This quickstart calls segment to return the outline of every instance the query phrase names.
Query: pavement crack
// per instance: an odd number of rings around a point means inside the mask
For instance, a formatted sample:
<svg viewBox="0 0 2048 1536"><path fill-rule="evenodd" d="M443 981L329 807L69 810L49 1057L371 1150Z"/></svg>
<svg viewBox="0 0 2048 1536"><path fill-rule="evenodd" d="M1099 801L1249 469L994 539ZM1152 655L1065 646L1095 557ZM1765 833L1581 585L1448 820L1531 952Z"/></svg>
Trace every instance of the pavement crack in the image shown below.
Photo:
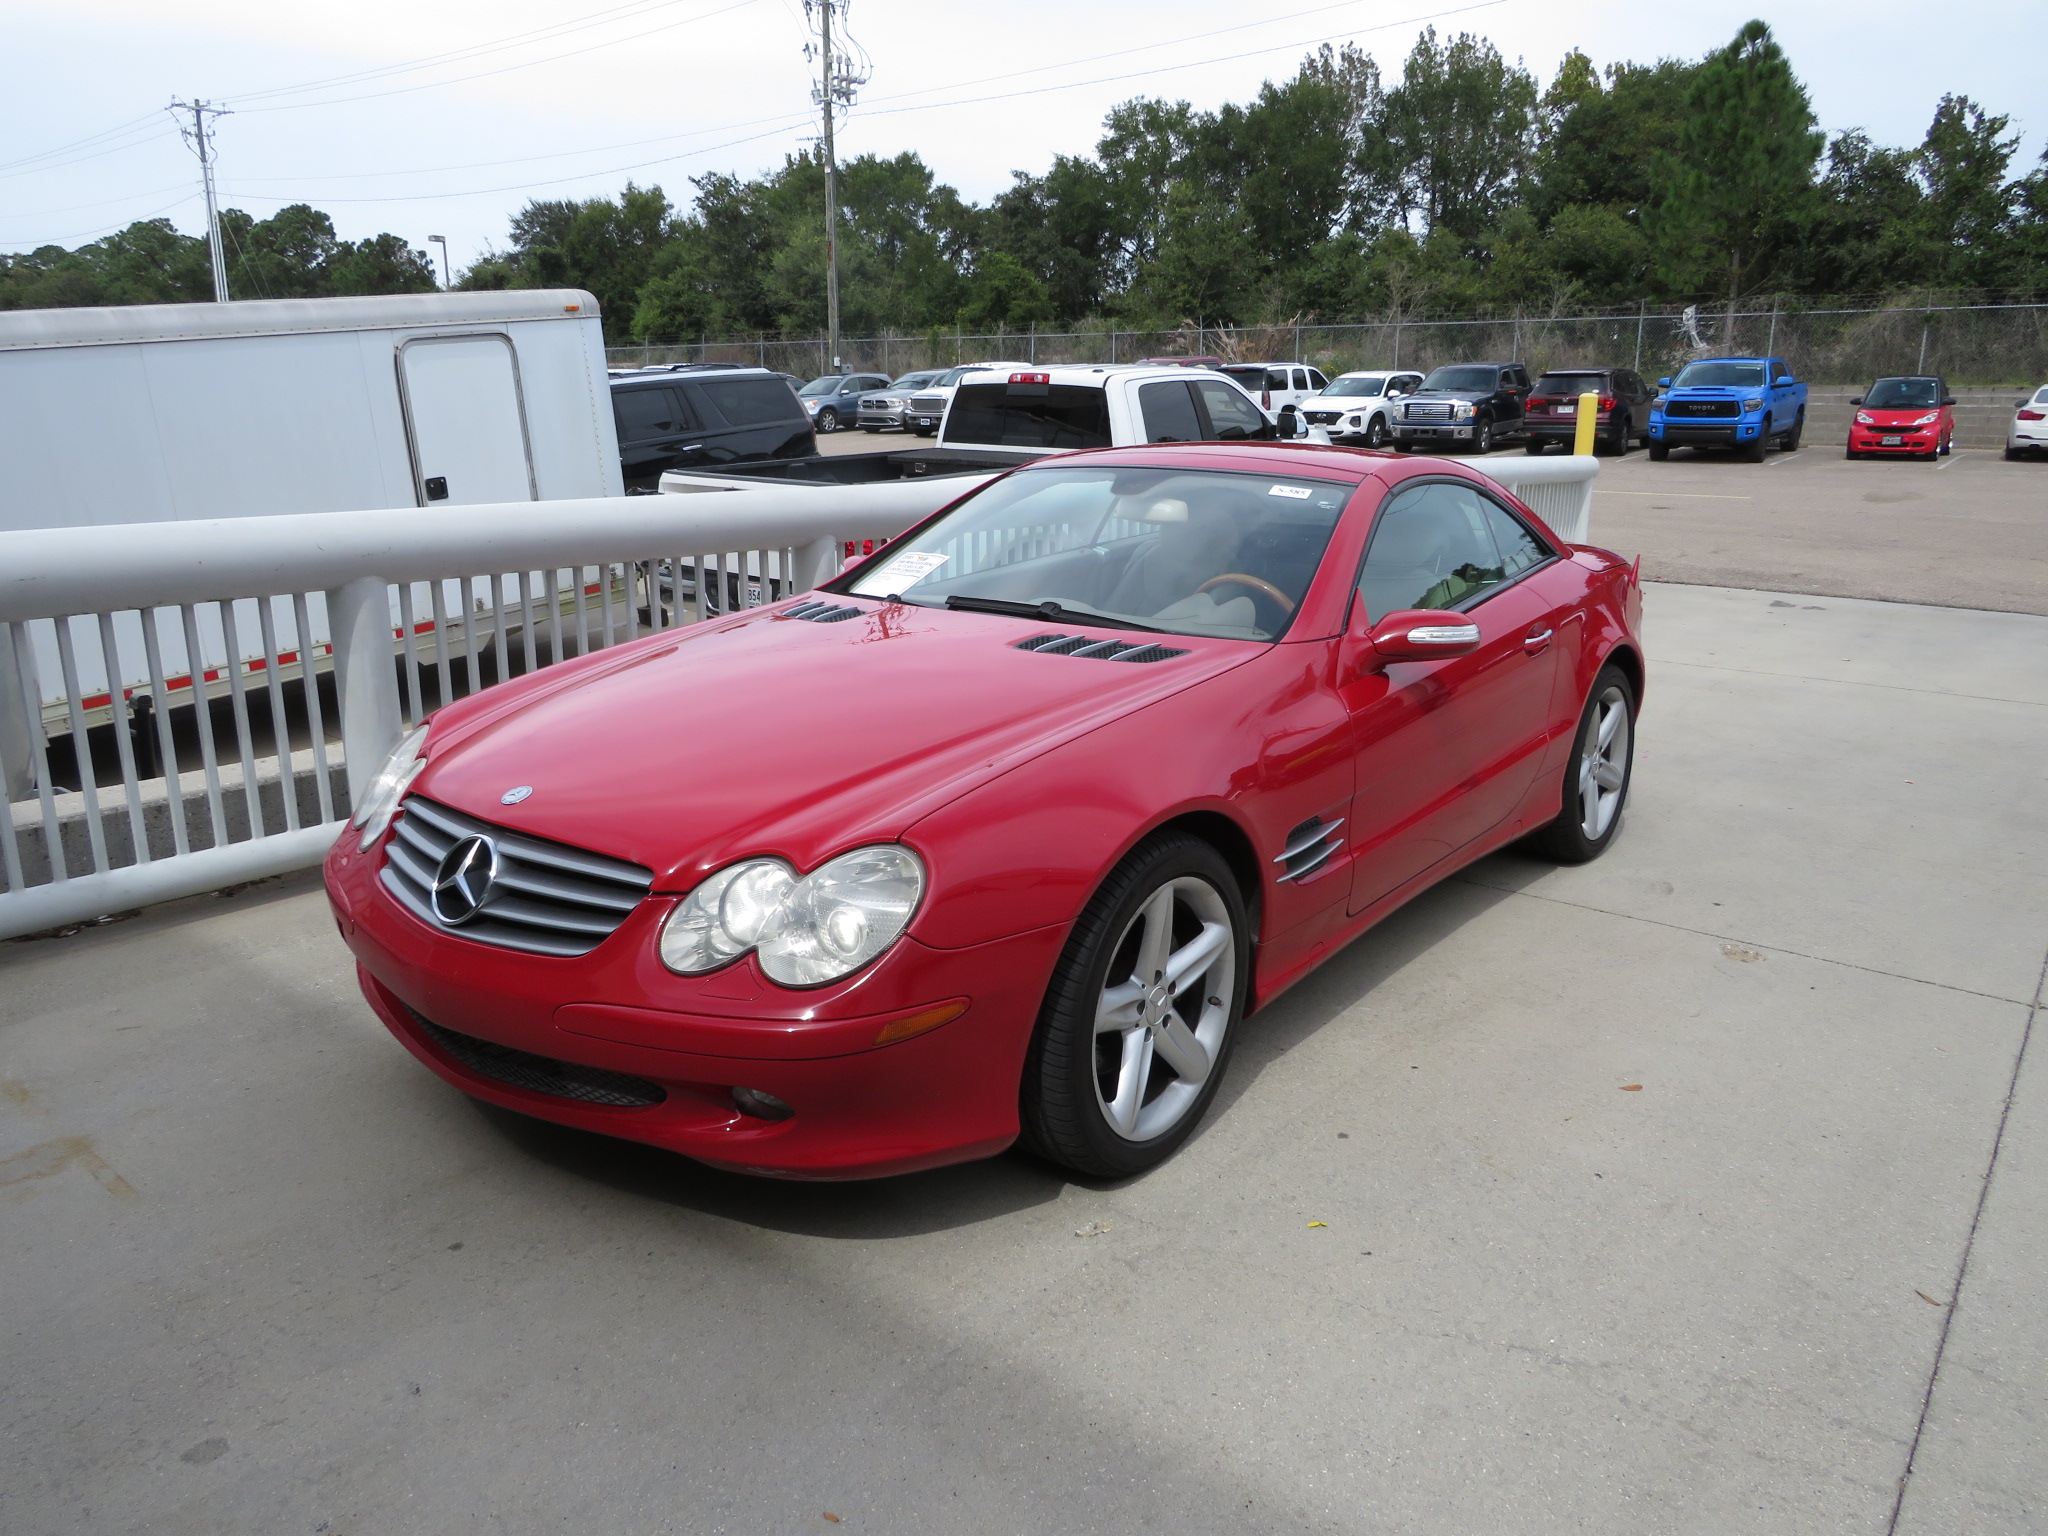
<svg viewBox="0 0 2048 1536"><path fill-rule="evenodd" d="M2048 989L2048 957L2045 957L2022 1032L1968 1233L1962 1246L1949 1299L1942 1320L1915 1428L1908 1449L1904 1469L1899 1480L1885 1536L1895 1536L1941 1371L1954 1316L1960 1301L1975 1241L1984 1214L2035 1021L2042 1008L2044 989Z"/></svg>
<svg viewBox="0 0 2048 1536"><path fill-rule="evenodd" d="M1985 992L1827 956L1791 949L1785 946L1691 926L1489 882L1461 875L1450 877L1458 883L1658 927L1770 953L1795 957L1968 996L2026 1007L2039 1007L2038 995L2031 1006L2026 999Z"/></svg>

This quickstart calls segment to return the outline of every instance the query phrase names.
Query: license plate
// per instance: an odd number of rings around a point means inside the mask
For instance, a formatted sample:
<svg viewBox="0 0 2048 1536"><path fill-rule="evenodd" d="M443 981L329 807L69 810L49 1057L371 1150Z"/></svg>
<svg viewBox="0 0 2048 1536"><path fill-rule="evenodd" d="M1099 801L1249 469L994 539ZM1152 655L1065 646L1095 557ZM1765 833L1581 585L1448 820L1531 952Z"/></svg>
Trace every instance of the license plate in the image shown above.
<svg viewBox="0 0 2048 1536"><path fill-rule="evenodd" d="M1552 408L1556 414L1570 416L1576 414L1576 402L1557 405Z"/></svg>
<svg viewBox="0 0 2048 1536"><path fill-rule="evenodd" d="M921 417L916 419L916 425L920 427L928 427L935 424L935 418Z"/></svg>
<svg viewBox="0 0 2048 1536"><path fill-rule="evenodd" d="M1899 436L1886 436L1881 439L1881 446L1897 446L1902 444L1903 439Z"/></svg>

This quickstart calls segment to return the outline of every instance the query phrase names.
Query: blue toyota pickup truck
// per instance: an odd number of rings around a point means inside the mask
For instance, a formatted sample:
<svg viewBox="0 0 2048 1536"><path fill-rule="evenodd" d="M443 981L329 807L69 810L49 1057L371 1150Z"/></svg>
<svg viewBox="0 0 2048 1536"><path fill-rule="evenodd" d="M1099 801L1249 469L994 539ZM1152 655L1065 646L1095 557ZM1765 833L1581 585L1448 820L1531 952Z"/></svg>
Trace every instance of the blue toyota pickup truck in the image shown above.
<svg viewBox="0 0 2048 1536"><path fill-rule="evenodd" d="M1659 379L1660 396L1652 405L1649 426L1649 449L1652 460L1666 460L1673 446L1733 448L1752 462L1762 462L1772 439L1788 452L1798 449L1806 412L1808 386L1796 381L1783 358L1724 358L1691 362L1674 378Z"/></svg>

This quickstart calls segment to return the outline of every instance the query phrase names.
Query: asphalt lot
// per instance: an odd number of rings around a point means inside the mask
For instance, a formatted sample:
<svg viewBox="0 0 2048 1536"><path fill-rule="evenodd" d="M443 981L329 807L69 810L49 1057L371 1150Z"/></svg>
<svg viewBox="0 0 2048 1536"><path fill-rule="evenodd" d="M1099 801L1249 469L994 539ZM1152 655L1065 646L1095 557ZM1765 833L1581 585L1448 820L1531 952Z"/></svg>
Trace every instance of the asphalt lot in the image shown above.
<svg viewBox="0 0 2048 1536"><path fill-rule="evenodd" d="M1659 465L1638 449L1625 458L1605 460L1596 489L1594 540L1631 556L1642 554L1648 579L2048 615L2048 461L2006 463L1996 451L1962 450L1939 461L1846 461L1840 444L1812 440L1797 454L1772 453L1763 465L1743 464L1731 455L1681 450ZM910 447L924 441L901 434L848 431L819 439L823 451L836 454ZM1493 456L1521 457L1519 446Z"/></svg>
<svg viewBox="0 0 2048 1536"><path fill-rule="evenodd" d="M420 1069L369 1017L310 876L177 904L67 938L0 946L0 1527L10 1533L919 1532L1826 1533L2015 1536L2047 1525L2048 1069L2025 1045L2048 947L2048 619L1706 587L1658 586L1647 599L1652 668L1629 824L1606 859L1571 871L1498 855L1410 905L1249 1024L1217 1111L1173 1163L1122 1187L1072 1183L1019 1156L859 1187L771 1184L477 1109ZM1786 469L1669 470L1757 481Z"/></svg>

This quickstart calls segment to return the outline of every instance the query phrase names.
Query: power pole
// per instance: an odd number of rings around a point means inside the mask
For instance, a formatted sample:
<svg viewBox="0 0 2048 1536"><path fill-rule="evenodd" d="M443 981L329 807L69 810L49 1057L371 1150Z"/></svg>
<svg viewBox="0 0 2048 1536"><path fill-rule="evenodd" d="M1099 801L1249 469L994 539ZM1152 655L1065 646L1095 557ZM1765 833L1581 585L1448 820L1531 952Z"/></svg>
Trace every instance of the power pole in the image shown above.
<svg viewBox="0 0 2048 1536"><path fill-rule="evenodd" d="M832 22L835 8L844 15L852 0L805 0L806 15L815 13L820 28L820 82L812 91L814 101L821 107L826 217L828 338L829 367L841 370L838 252L839 223L836 181L835 106L851 107L856 89L867 81L867 74L857 71L848 57L834 49Z"/></svg>
<svg viewBox="0 0 2048 1536"><path fill-rule="evenodd" d="M230 300L217 203L214 173L215 158L212 149L212 129L207 119L229 114L229 109L197 100L188 103L174 100L169 109L173 114L190 111L193 125L188 129L180 122L181 136L194 147L201 164L215 302L225 303Z"/></svg>

